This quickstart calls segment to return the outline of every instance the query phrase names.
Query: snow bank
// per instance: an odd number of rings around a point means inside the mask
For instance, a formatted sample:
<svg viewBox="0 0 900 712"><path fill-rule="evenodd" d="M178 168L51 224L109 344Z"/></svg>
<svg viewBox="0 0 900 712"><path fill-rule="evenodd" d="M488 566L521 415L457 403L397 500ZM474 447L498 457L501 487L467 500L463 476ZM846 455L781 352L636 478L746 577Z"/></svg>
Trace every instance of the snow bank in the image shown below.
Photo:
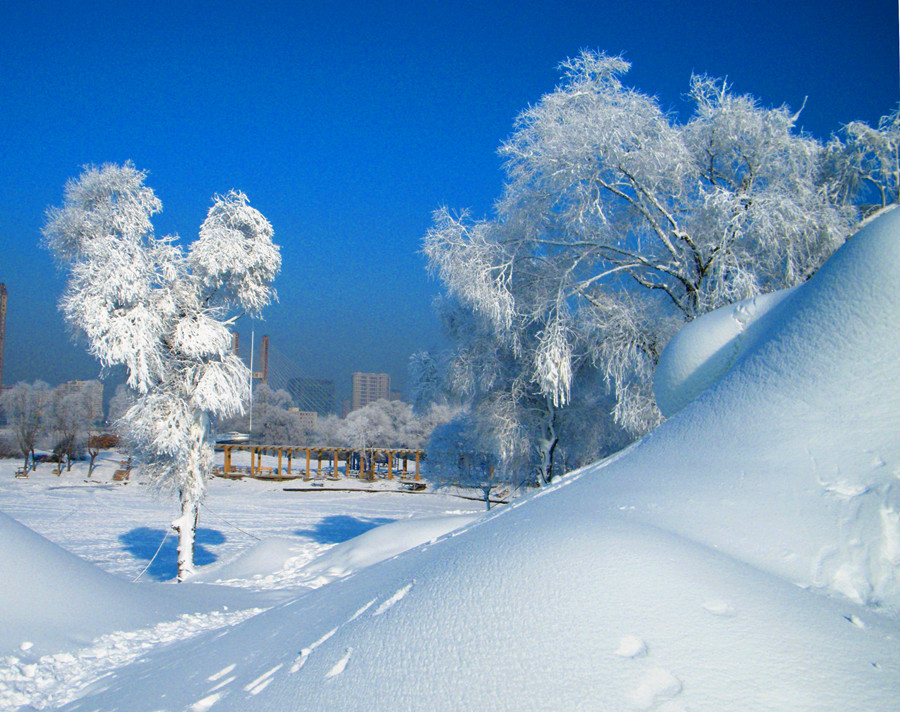
<svg viewBox="0 0 900 712"><path fill-rule="evenodd" d="M184 614L213 609L224 604L239 607L250 607L254 602L242 592L206 587L191 588L147 584L139 585L120 579L68 552L0 512L0 571L3 575L0 590L0 656L10 653L29 659L36 659L45 653L73 650L105 634L149 626L165 620L174 620Z"/></svg>
<svg viewBox="0 0 900 712"><path fill-rule="evenodd" d="M628 466L615 468L591 488L613 507L628 507L633 515L721 550L802 585L830 588L858 602L900 608L900 487L900 374L900 210L894 209L866 226L843 246L814 277L787 300L755 322L752 343L717 382L639 444L628 458Z"/></svg>
<svg viewBox="0 0 900 712"><path fill-rule="evenodd" d="M900 468L900 379L897 375L900 304L900 210L869 224L786 302L757 321L758 335L714 384L636 446L418 549L362 570L221 632L151 655L142 665L121 671L65 710L284 711L299 709L518 710L884 710L895 708L900 681L900 646L892 613L900 603L896 575L900 560L900 508L895 481Z"/></svg>
<svg viewBox="0 0 900 712"><path fill-rule="evenodd" d="M796 287L760 296L733 304L704 315L684 326L668 344L661 357L654 375L653 388L657 404L665 417L670 417L703 392L715 384L728 370L755 342L753 325L765 314L780 304L794 292Z"/></svg>
<svg viewBox="0 0 900 712"><path fill-rule="evenodd" d="M0 653L19 649L27 641L26 650L67 649L78 643L86 643L102 634L116 630L140 627L159 620L169 614L173 617L177 615L166 598L149 586L134 586L69 553L0 512L0 569L3 573L3 583L0 587Z"/></svg>
<svg viewBox="0 0 900 712"><path fill-rule="evenodd" d="M408 519L381 526L336 546L305 566L302 573L310 585L319 586L390 558L412 548L431 541L478 519L477 514Z"/></svg>
<svg viewBox="0 0 900 712"><path fill-rule="evenodd" d="M219 566L209 567L190 579L191 583L209 582L258 588L270 588L274 586L302 586L314 588L350 574L437 538L476 519L477 515L451 515L411 518L379 526L332 547L310 561L308 543L284 537L273 537L260 542L234 560Z"/></svg>

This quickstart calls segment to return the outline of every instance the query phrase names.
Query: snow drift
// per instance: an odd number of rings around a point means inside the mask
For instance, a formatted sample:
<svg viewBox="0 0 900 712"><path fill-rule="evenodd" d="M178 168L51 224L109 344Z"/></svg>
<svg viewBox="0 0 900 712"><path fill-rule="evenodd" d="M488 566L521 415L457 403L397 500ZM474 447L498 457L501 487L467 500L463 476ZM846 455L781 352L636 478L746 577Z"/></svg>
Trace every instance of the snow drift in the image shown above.
<svg viewBox="0 0 900 712"><path fill-rule="evenodd" d="M177 618L184 613L210 610L224 603L234 606L250 607L254 604L244 592L212 587L181 588L151 584L138 585L123 580L68 552L0 512L0 571L3 575L0 590L0 656L14 651L17 655L35 659L45 652L70 650L113 631L134 629Z"/></svg>
<svg viewBox="0 0 900 712"><path fill-rule="evenodd" d="M65 710L384 710L631 710L865 710L894 708L900 683L900 646L895 635L900 555L900 504L895 483L900 466L900 379L897 374L900 309L900 211L894 209L851 238L810 282L756 320L754 341L711 386L639 444L447 536L324 587L246 621L224 634L207 635L155 654L103 683Z"/></svg>
<svg viewBox="0 0 900 712"><path fill-rule="evenodd" d="M654 372L653 389L657 404L664 416L669 418L721 378L741 356L753 346L758 330L753 327L762 316L792 294L796 288L790 288L739 302L704 315L684 326L667 345Z"/></svg>

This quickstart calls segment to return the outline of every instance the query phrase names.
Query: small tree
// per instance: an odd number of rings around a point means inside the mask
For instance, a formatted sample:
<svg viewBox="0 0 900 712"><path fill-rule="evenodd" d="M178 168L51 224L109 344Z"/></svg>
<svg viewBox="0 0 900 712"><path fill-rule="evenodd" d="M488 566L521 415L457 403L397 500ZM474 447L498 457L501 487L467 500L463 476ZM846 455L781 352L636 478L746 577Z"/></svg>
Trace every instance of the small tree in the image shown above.
<svg viewBox="0 0 900 712"><path fill-rule="evenodd" d="M0 394L0 404L3 408L7 422L11 426L17 447L23 459L23 473L29 470L29 457L30 455L32 471L37 469L37 460L34 453L37 440L45 429L50 398L49 386L45 382L37 381L33 384L21 382Z"/></svg>
<svg viewBox="0 0 900 712"><path fill-rule="evenodd" d="M200 501L213 463L214 419L239 413L248 395L249 369L232 353L229 327L243 312L257 313L275 297L270 285L281 266L270 223L237 191L215 198L197 240L185 251L174 237L155 237L150 219L163 205L145 182L146 174L130 164L86 168L78 179L67 182L63 207L49 209L43 232L46 245L69 270L69 281L60 306L68 322L87 336L90 351L105 367L124 365L135 401L121 420L130 446L154 485L178 492L182 513L171 525L178 533L178 581L193 572L193 546Z"/></svg>
<svg viewBox="0 0 900 712"><path fill-rule="evenodd" d="M71 392L64 386L58 386L52 393L49 414L50 427L54 437L54 457L57 463L57 472L61 475L64 459L66 463L66 470L70 472L73 460L77 457L81 436L89 426L90 410L89 401L83 392Z"/></svg>

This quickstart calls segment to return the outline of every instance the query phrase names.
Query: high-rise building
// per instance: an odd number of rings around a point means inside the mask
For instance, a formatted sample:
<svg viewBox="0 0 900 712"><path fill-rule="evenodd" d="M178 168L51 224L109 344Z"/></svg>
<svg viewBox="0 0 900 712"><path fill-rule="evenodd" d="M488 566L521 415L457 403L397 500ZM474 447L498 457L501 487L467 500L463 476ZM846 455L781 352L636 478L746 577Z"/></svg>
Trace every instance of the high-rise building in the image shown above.
<svg viewBox="0 0 900 712"><path fill-rule="evenodd" d="M290 412L295 412L298 416L300 427L305 430L310 431L314 430L317 424L318 414L316 411L304 411L297 408L291 408Z"/></svg>
<svg viewBox="0 0 900 712"><path fill-rule="evenodd" d="M391 379L389 374L383 373L373 373L353 372L352 377L352 393L351 410L355 410L380 399L389 399L391 391Z"/></svg>
<svg viewBox="0 0 900 712"><path fill-rule="evenodd" d="M323 417L335 412L334 398L335 394L334 381L301 377L296 377L288 380L286 388L299 411L314 412Z"/></svg>

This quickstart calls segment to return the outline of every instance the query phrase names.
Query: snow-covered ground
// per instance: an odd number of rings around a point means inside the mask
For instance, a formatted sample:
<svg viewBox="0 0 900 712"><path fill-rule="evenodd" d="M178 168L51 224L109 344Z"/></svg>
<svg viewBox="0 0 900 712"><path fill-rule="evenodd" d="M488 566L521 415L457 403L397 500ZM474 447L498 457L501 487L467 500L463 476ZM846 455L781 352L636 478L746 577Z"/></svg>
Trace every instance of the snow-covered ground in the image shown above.
<svg viewBox="0 0 900 712"><path fill-rule="evenodd" d="M324 550L337 539L322 519L264 533L265 542L209 543L219 563L197 578L226 581L229 586L127 584L68 556L9 518L0 519L4 570L19 569L14 594L0 594L0 627L21 607L28 615L4 661L6 704L84 711L286 712L296 710L795 710L886 711L897 709L900 683L900 210L893 210L853 237L810 282L777 300L701 318L681 340L672 377L659 379L677 413L630 449L486 515L457 514L466 502L397 494L351 495L332 516L396 521ZM65 519L89 521L58 502L59 491L36 486L33 506L18 482L3 484L0 508L56 541L67 541ZM257 483L215 483L207 506L234 525L259 534L270 505L290 496ZM62 608L65 597L107 600L111 618L128 619L106 638L88 640L78 620L30 602L48 599ZM357 507L381 498L406 496L421 520ZM71 548L119 573L140 571L140 563L119 561L123 551L101 556L86 542ZM99 490L94 525L137 516L104 504ZM298 530L323 547L318 559L297 547ZM162 509L144 522L131 519L125 530L161 527ZM244 536L205 515L202 523L226 538ZM258 508L246 519L224 499ZM120 584L139 592L130 606L121 599ZM320 492L305 500L325 504L339 493ZM69 590L50 597L46 590L65 581ZM397 538L415 546L398 556Z"/></svg>
<svg viewBox="0 0 900 712"><path fill-rule="evenodd" d="M21 461L0 460L0 570L4 575L0 599L0 710L14 710L26 704L38 709L55 709L74 696L81 687L155 649L212 629L222 629L283 601L468 523L484 509L482 503L444 494L401 493L390 483L378 483L373 493L331 491L291 492L283 488L307 486L302 481L212 480L201 514L196 558L201 567L192 584L180 586L158 583L172 580L176 570L176 539L166 534L167 524L178 515L175 497L153 495L136 473L127 483L112 481L122 456L106 452L90 480L86 479L87 463L77 463L63 476L52 475L53 464L43 464L25 480L13 476ZM342 479L331 486L369 487L368 483ZM228 585L202 586L221 580Z"/></svg>

